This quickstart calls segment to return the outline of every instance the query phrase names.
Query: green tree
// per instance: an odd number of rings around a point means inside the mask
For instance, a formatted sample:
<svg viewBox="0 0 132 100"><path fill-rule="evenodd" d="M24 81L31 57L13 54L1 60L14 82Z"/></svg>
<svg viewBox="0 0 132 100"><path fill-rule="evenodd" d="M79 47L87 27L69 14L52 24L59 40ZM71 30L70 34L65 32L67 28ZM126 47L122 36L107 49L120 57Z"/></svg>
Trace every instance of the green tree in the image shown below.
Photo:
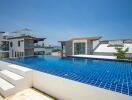
<svg viewBox="0 0 132 100"><path fill-rule="evenodd" d="M59 49L53 49L52 52L58 52L62 50Z"/></svg>
<svg viewBox="0 0 132 100"><path fill-rule="evenodd" d="M113 54L118 58L116 59L125 59L125 55L127 51L128 53L128 49L127 47L124 51L123 48L114 48L116 49L116 53Z"/></svg>

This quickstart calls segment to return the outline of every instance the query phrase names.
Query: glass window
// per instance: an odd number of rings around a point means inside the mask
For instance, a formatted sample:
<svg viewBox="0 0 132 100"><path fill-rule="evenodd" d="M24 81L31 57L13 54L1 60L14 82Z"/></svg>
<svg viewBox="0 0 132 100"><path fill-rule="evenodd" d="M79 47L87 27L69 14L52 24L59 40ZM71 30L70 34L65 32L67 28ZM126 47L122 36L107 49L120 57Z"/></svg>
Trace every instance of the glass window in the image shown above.
<svg viewBox="0 0 132 100"><path fill-rule="evenodd" d="M13 43L11 41L10 43L10 47L13 47Z"/></svg>
<svg viewBox="0 0 132 100"><path fill-rule="evenodd" d="M74 43L74 54L76 55L81 54L85 54L85 43L83 42L81 43Z"/></svg>
<svg viewBox="0 0 132 100"><path fill-rule="evenodd" d="M20 46L20 41L18 41L18 46Z"/></svg>
<svg viewBox="0 0 132 100"><path fill-rule="evenodd" d="M17 57L17 52L15 52L15 57Z"/></svg>

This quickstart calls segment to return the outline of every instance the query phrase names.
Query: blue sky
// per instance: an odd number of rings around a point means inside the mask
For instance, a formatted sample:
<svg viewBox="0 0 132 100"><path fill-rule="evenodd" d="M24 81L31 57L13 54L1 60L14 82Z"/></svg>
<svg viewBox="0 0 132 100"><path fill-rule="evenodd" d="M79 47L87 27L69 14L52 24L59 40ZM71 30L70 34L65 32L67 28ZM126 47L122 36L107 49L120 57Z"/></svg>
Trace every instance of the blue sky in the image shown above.
<svg viewBox="0 0 132 100"><path fill-rule="evenodd" d="M69 39L73 37L83 36L84 37L100 35L105 39L111 39L128 38L132 38L132 0L0 0L0 31L15 31L15 30L27 27L27 28L32 29L36 36L41 37L46 37L47 39L47 43L49 43L53 45L58 45L57 41Z"/></svg>

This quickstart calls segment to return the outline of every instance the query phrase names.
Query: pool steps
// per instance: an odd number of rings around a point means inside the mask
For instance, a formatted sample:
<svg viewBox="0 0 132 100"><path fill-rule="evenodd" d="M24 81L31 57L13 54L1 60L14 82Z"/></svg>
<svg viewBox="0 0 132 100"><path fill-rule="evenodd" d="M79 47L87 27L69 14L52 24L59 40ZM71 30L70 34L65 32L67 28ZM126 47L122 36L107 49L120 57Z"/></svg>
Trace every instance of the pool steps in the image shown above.
<svg viewBox="0 0 132 100"><path fill-rule="evenodd" d="M21 90L32 86L32 71L31 69L16 65L8 63L2 62L2 65L0 65L0 71L1 69L0 74L0 94L1 94L5 97L9 96Z"/></svg>
<svg viewBox="0 0 132 100"><path fill-rule="evenodd" d="M22 80L24 80L24 77L19 75L7 70L3 70L1 71L0 72L0 77L4 79L5 79L10 82L14 85L16 85L20 83L21 83Z"/></svg>
<svg viewBox="0 0 132 100"><path fill-rule="evenodd" d="M11 95L13 91L15 88L15 86L2 78L0 78L0 94L1 94L5 97Z"/></svg>
<svg viewBox="0 0 132 100"><path fill-rule="evenodd" d="M31 71L31 69L23 67L18 65L11 64L7 66L9 67L7 69L20 75L25 76L27 72Z"/></svg>

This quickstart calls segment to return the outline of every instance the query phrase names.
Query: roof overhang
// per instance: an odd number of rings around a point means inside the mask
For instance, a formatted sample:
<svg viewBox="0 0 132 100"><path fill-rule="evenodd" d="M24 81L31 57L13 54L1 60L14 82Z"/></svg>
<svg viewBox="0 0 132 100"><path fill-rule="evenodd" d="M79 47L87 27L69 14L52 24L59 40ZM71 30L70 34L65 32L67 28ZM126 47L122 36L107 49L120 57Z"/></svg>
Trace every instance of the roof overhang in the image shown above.
<svg viewBox="0 0 132 100"><path fill-rule="evenodd" d="M39 41L43 41L47 38L39 38L33 37L29 35L24 36L14 37L8 38L9 40L14 39L23 39L21 38L25 39L29 39L34 40L34 43L37 43Z"/></svg>
<svg viewBox="0 0 132 100"><path fill-rule="evenodd" d="M34 43L38 43L38 41L43 41L47 38L34 38Z"/></svg>
<svg viewBox="0 0 132 100"><path fill-rule="evenodd" d="M9 40L12 39L22 39L20 38L28 39L32 39L36 38L29 35L24 36L26 35L22 36L12 37L8 38Z"/></svg>
<svg viewBox="0 0 132 100"><path fill-rule="evenodd" d="M89 40L94 41L98 40L102 38L103 37L100 36L96 37L85 37L73 38L69 40L63 41L57 41L60 42L64 44L66 42L76 40Z"/></svg>

